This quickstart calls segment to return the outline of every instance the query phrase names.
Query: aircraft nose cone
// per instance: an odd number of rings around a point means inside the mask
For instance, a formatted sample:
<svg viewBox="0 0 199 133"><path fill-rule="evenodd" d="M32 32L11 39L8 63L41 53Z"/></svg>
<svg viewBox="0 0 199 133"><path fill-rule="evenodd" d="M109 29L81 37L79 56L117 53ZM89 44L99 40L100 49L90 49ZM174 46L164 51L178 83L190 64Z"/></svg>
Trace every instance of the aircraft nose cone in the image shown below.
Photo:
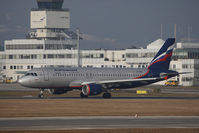
<svg viewBox="0 0 199 133"><path fill-rule="evenodd" d="M22 85L23 85L25 81L23 80L25 79L22 78L18 79L18 83Z"/></svg>
<svg viewBox="0 0 199 133"><path fill-rule="evenodd" d="M22 86L31 88L35 88L35 87L37 84L38 83L34 81L36 80L31 76L27 76L20 78L17 82Z"/></svg>
<svg viewBox="0 0 199 133"><path fill-rule="evenodd" d="M18 82L19 84L26 87L28 85L29 81L26 77L23 77L19 79Z"/></svg>

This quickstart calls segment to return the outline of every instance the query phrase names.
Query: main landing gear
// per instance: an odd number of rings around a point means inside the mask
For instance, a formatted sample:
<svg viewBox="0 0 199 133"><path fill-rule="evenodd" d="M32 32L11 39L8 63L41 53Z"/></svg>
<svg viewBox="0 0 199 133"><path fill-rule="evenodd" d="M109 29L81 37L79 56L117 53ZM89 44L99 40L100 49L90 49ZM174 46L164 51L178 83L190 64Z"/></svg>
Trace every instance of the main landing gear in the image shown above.
<svg viewBox="0 0 199 133"><path fill-rule="evenodd" d="M88 96L83 94L83 92L81 92L80 95L81 98L88 98Z"/></svg>
<svg viewBox="0 0 199 133"><path fill-rule="evenodd" d="M44 98L44 93L43 95L44 89L40 89L40 95L39 93L38 98Z"/></svg>
<svg viewBox="0 0 199 133"><path fill-rule="evenodd" d="M110 99L112 97L111 94L112 93L106 92L103 94L103 98L108 99Z"/></svg>
<svg viewBox="0 0 199 133"><path fill-rule="evenodd" d="M103 98L108 99L110 99L112 97L111 94L112 93L106 92L103 94ZM88 96L83 94L81 91L80 96L82 98L88 98Z"/></svg>

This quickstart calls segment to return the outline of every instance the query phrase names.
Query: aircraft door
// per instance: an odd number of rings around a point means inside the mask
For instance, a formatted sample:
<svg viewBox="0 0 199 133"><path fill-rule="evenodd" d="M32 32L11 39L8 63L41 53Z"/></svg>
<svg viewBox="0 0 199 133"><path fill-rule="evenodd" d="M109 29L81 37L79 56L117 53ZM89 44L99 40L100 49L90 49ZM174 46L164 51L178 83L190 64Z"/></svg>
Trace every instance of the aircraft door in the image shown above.
<svg viewBox="0 0 199 133"><path fill-rule="evenodd" d="M44 80L47 81L49 80L49 76L48 69L41 69L43 70Z"/></svg>

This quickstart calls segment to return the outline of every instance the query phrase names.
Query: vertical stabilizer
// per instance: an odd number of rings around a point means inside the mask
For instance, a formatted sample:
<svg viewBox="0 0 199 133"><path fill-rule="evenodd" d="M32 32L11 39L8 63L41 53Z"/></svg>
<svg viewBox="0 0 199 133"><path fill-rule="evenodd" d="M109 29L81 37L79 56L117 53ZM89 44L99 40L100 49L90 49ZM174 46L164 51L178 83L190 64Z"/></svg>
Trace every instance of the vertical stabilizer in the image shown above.
<svg viewBox="0 0 199 133"><path fill-rule="evenodd" d="M169 69L169 65L170 65L171 58L173 51L175 40L175 38L168 38L163 45L156 55L153 59L148 67L148 69L153 71L154 69L154 71L161 70L159 71L164 71Z"/></svg>

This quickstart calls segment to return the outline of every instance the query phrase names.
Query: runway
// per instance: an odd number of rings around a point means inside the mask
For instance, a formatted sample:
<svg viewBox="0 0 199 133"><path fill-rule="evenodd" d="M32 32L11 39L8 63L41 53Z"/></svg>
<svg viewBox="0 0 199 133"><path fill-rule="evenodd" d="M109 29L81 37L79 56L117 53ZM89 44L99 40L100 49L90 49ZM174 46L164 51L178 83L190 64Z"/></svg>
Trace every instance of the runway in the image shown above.
<svg viewBox="0 0 199 133"><path fill-rule="evenodd" d="M102 129L107 128L111 129L126 128L198 128L199 126L199 116L138 116L138 118L137 118L133 116L95 116L89 117L34 117L6 118L0 118L0 129L3 130L53 130L74 129Z"/></svg>

